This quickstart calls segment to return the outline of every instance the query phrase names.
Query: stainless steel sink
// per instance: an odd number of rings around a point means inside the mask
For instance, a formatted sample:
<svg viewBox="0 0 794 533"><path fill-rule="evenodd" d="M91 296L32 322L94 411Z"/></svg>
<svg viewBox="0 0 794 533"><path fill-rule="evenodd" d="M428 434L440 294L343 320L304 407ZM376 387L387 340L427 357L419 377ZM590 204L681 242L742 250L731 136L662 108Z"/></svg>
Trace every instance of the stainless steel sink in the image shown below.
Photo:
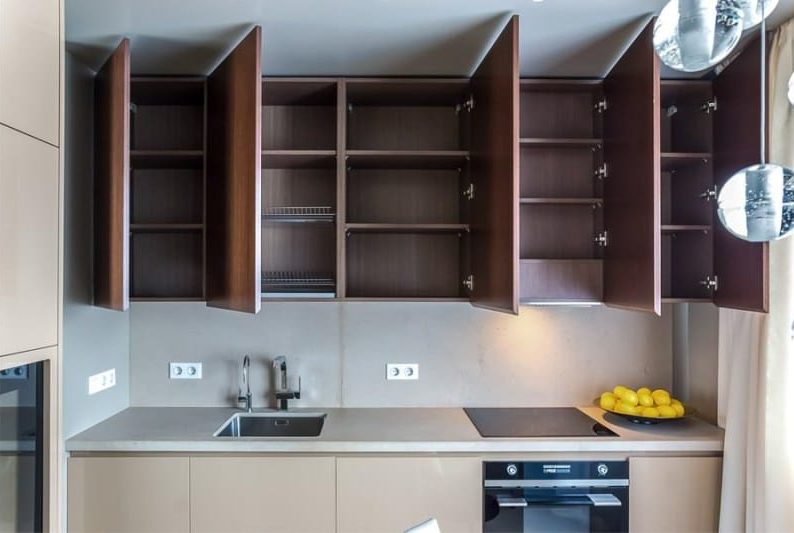
<svg viewBox="0 0 794 533"><path fill-rule="evenodd" d="M212 435L218 437L315 437L320 435L327 415L323 413L303 412L283 412L274 411L270 412L237 413L232 416Z"/></svg>

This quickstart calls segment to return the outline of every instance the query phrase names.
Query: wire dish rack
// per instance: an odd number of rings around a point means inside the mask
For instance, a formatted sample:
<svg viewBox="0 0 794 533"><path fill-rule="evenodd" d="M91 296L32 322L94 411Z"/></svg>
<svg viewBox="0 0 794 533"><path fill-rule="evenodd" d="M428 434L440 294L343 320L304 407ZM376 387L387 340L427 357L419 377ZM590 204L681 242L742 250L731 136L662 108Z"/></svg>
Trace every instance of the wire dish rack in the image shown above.
<svg viewBox="0 0 794 533"><path fill-rule="evenodd" d="M262 215L263 220L270 221L298 223L313 222L333 222L335 218L334 208L327 206L308 206L304 207L270 207L263 210Z"/></svg>
<svg viewBox="0 0 794 533"><path fill-rule="evenodd" d="M262 293L282 292L286 293L293 292L299 293L314 292L333 292L335 288L335 279L331 274L323 273L280 271L270 271L262 273Z"/></svg>

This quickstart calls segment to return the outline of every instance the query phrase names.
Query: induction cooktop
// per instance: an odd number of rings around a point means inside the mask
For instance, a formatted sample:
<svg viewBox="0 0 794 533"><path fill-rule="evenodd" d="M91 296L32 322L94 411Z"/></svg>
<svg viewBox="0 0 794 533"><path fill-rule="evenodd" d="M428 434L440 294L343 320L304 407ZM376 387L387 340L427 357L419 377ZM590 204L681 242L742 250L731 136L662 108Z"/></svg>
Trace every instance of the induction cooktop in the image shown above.
<svg viewBox="0 0 794 533"><path fill-rule="evenodd" d="M618 436L614 432L579 410L571 407L551 407L549 408L465 408L464 410L482 437L489 438L567 437L607 437Z"/></svg>

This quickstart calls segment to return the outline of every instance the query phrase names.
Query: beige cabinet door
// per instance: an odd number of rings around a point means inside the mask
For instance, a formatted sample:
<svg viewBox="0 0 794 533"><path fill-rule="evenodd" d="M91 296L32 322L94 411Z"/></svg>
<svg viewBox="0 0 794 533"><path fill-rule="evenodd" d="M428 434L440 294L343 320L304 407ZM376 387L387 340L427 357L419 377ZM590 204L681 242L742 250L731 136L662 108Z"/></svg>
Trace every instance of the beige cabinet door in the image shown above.
<svg viewBox="0 0 794 533"><path fill-rule="evenodd" d="M1 0L0 5L0 122L57 146L59 141L60 48L60 0Z"/></svg>
<svg viewBox="0 0 794 533"><path fill-rule="evenodd" d="M221 533L255 532L304 533L333 532L335 527L335 459L331 457L226 457L191 457L190 501L192 533L216 532Z"/></svg>
<svg viewBox="0 0 794 533"><path fill-rule="evenodd" d="M629 508L630 532L635 533L665 533L708 532L717 530L720 499L722 459L718 457L633 457L629 462L630 481Z"/></svg>
<svg viewBox="0 0 794 533"><path fill-rule="evenodd" d="M189 507L189 457L143 457L84 457L70 458L68 462L68 532L75 533L169 533L190 532Z"/></svg>
<svg viewBox="0 0 794 533"><path fill-rule="evenodd" d="M58 150L40 141L0 125L0 355L30 350L55 345L57 341L59 203Z"/></svg>
<svg viewBox="0 0 794 533"><path fill-rule="evenodd" d="M482 531L482 461L477 457L416 457L412 458L390 457L337 458L337 532L342 533L374 533L378 532L399 533L431 518L437 519L442 532L458 533Z"/></svg>

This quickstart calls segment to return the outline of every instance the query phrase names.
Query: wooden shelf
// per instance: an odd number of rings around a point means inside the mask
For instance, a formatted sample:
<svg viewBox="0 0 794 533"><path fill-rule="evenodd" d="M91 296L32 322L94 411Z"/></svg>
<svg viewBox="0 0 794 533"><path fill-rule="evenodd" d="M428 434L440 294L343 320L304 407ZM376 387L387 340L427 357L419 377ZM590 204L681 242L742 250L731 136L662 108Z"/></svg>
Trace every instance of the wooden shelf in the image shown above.
<svg viewBox="0 0 794 533"><path fill-rule="evenodd" d="M712 153L708 152L663 152L661 155L661 170L665 172L675 171L677 169L699 164L706 164L710 162L712 158Z"/></svg>
<svg viewBox="0 0 794 533"><path fill-rule="evenodd" d="M460 297L350 297L342 299L342 301L351 302L470 302L470 298Z"/></svg>
<svg viewBox="0 0 794 533"><path fill-rule="evenodd" d="M469 151L447 150L348 150L346 153L348 166L362 168L419 169L433 169L462 168L467 164L469 157Z"/></svg>
<svg viewBox="0 0 794 533"><path fill-rule="evenodd" d="M313 168L334 168L336 163L336 150L262 150L262 169L290 169Z"/></svg>
<svg viewBox="0 0 794 533"><path fill-rule="evenodd" d="M469 224L400 224L378 223L347 223L345 227L347 231L356 232L397 233L435 233L454 232L469 231Z"/></svg>
<svg viewBox="0 0 794 533"><path fill-rule="evenodd" d="M708 232L712 229L711 225L686 225L666 224L661 225L661 229L663 233L672 233L690 231L694 232L697 231Z"/></svg>
<svg viewBox="0 0 794 533"><path fill-rule="evenodd" d="M541 91L565 92L582 91L593 91L600 90L603 85L603 80L595 78L570 79L564 78L533 78L529 79L520 79L520 88L521 92Z"/></svg>
<svg viewBox="0 0 794 533"><path fill-rule="evenodd" d="M205 225L198 223L168 223L162 224L142 223L138 224L134 223L130 225L130 232L172 232L195 231L199 231L203 229Z"/></svg>
<svg viewBox="0 0 794 533"><path fill-rule="evenodd" d="M568 148L600 148L603 144L603 139L599 138L548 138L526 137L519 140L521 147L545 147Z"/></svg>
<svg viewBox="0 0 794 533"><path fill-rule="evenodd" d="M568 197L564 198L544 197L522 197L519 202L523 205L553 205L557 204L562 205L599 205L603 203L603 198L580 198Z"/></svg>
<svg viewBox="0 0 794 533"><path fill-rule="evenodd" d="M192 297L165 297L143 296L131 296L129 301L136 302L200 302L205 301L205 298L200 296Z"/></svg>
<svg viewBox="0 0 794 533"><path fill-rule="evenodd" d="M130 150L130 164L133 169L138 168L202 168L204 152L201 150Z"/></svg>

